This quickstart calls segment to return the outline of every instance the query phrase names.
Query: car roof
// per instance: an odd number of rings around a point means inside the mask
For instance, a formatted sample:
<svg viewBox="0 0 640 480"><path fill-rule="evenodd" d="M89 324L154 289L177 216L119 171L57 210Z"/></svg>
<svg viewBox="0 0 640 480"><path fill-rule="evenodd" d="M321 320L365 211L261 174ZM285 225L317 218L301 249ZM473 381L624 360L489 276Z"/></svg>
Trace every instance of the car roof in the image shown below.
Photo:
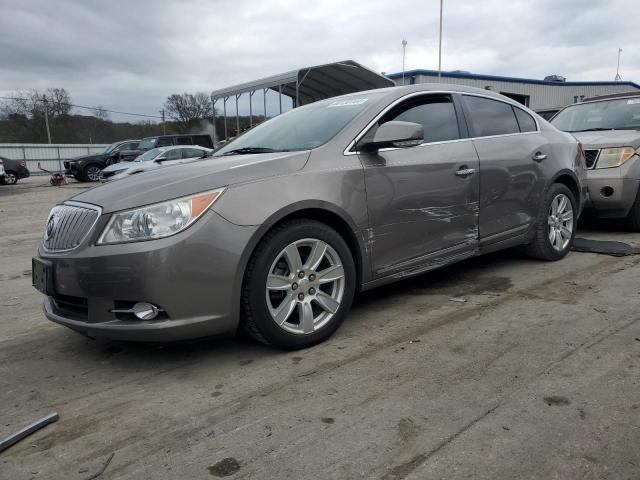
<svg viewBox="0 0 640 480"><path fill-rule="evenodd" d="M164 151L172 150L180 148L192 148L204 150L211 150L210 148L199 146L201 145L175 145L171 146L156 147L157 149L161 149Z"/></svg>
<svg viewBox="0 0 640 480"><path fill-rule="evenodd" d="M640 97L640 92L625 92L623 93L618 93L598 96L590 97L583 99L580 103L587 103L592 102L612 99L631 98L635 98Z"/></svg>

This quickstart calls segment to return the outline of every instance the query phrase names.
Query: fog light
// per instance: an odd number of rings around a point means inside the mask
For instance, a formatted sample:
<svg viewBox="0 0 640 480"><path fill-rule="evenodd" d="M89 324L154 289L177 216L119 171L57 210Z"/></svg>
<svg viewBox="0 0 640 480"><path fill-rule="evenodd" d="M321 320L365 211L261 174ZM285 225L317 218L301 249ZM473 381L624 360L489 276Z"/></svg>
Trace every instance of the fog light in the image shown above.
<svg viewBox="0 0 640 480"><path fill-rule="evenodd" d="M605 197L609 197L613 195L614 193L614 189L610 186L606 186L601 189L601 194Z"/></svg>
<svg viewBox="0 0 640 480"><path fill-rule="evenodd" d="M140 302L135 304L131 310L134 315L139 319L144 320L152 320L157 317L160 310L155 305L143 302Z"/></svg>

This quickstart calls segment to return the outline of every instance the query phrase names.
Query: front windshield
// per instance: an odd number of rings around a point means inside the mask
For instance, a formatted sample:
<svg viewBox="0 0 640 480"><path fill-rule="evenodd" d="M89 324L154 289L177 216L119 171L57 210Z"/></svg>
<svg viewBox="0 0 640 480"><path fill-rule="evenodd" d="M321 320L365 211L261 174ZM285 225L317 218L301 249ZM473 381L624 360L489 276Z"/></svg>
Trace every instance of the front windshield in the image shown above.
<svg viewBox="0 0 640 480"><path fill-rule="evenodd" d="M155 149L150 150L139 156L134 160L136 161L140 161L142 162L147 161L151 161L153 160L161 154L164 150L159 148L155 148Z"/></svg>
<svg viewBox="0 0 640 480"><path fill-rule="evenodd" d="M554 126L562 131L575 132L594 130L627 129L640 129L640 98L623 98L572 105L559 112L551 121Z"/></svg>
<svg viewBox="0 0 640 480"><path fill-rule="evenodd" d="M364 95L346 97L321 101L302 107L294 109L284 114L275 117L254 128L217 151L215 156L236 151L251 153L252 149L267 151L283 151L306 150L320 146L329 141L358 115L382 95L382 93L368 93Z"/></svg>
<svg viewBox="0 0 640 480"><path fill-rule="evenodd" d="M113 151L120 143L121 142L116 142L107 146L103 152L105 154L107 154Z"/></svg>
<svg viewBox="0 0 640 480"><path fill-rule="evenodd" d="M141 141L138 146L139 151L140 150L149 150L155 147L156 141L157 143L157 139L156 137L152 137L150 138L146 138Z"/></svg>

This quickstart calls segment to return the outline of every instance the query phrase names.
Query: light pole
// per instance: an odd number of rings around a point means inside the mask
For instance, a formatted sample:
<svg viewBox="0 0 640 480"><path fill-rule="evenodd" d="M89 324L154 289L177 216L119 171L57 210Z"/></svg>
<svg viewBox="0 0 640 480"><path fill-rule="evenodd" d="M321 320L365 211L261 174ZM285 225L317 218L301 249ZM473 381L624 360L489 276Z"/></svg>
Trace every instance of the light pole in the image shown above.
<svg viewBox="0 0 640 480"><path fill-rule="evenodd" d="M619 73L620 61L622 50L623 49L619 48L618 53L617 67L615 79L613 80L617 81L621 81L621 77Z"/></svg>
<svg viewBox="0 0 640 480"><path fill-rule="evenodd" d="M402 42L403 51L402 68L402 81L403 87L405 84L405 61L406 47L407 43L406 39L403 39Z"/></svg>
<svg viewBox="0 0 640 480"><path fill-rule="evenodd" d="M439 28L439 43L438 66L438 77L440 80L441 76L441 70L442 48L442 30L443 8L443 0L440 0L440 5Z"/></svg>

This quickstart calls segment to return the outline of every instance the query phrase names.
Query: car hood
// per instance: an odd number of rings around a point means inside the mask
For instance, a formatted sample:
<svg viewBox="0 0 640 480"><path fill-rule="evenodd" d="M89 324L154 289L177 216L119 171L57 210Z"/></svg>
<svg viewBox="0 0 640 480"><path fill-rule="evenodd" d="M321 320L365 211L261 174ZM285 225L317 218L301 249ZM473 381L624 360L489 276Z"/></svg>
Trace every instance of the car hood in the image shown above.
<svg viewBox="0 0 640 480"><path fill-rule="evenodd" d="M85 155L83 156L75 157L68 159L68 161L73 162L78 162L86 160L103 160L109 157L108 156L107 154L101 154L103 153L99 154Z"/></svg>
<svg viewBox="0 0 640 480"><path fill-rule="evenodd" d="M274 153L212 157L207 160L170 166L149 171L139 175L133 175L114 182L107 183L72 197L74 201L89 203L102 207L104 213L118 211L155 203L217 188L295 172L304 166L309 157L310 151L299 152L278 152Z"/></svg>
<svg viewBox="0 0 640 480"><path fill-rule="evenodd" d="M634 130L609 130L605 131L579 132L571 133L575 138L583 144L584 148L604 148L630 146L637 150L640 146L640 131Z"/></svg>

